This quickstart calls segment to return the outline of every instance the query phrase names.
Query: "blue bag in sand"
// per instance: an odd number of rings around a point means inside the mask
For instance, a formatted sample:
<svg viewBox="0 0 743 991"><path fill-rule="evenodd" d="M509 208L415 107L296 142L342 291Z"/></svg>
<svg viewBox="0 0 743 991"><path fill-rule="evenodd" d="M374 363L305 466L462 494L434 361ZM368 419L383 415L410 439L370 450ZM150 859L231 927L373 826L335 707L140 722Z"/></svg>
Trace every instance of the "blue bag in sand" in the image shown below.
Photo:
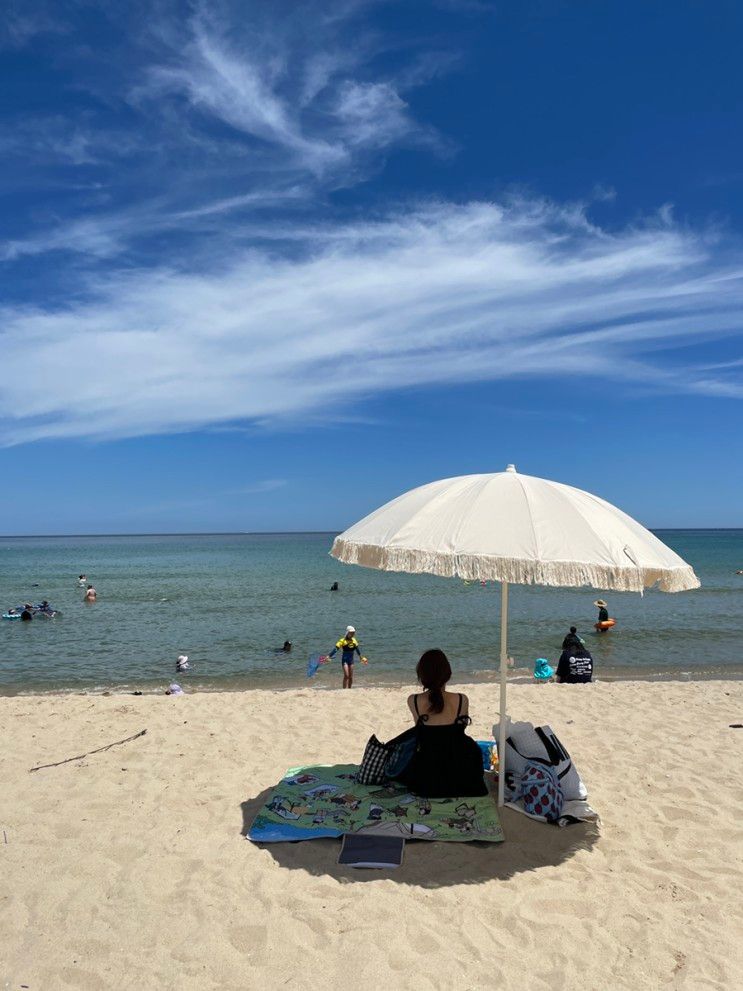
<svg viewBox="0 0 743 991"><path fill-rule="evenodd" d="M478 740L476 741L481 753L484 771L489 771L493 769L494 762L494 758L497 753L497 746L493 740L485 741Z"/></svg>
<svg viewBox="0 0 743 991"><path fill-rule="evenodd" d="M393 779L405 771L418 747L418 737L416 728L412 727L387 743L390 755L385 770L387 778Z"/></svg>
<svg viewBox="0 0 743 991"><path fill-rule="evenodd" d="M545 817L550 823L556 821L562 813L564 802L564 797L557 773L554 767L548 764L531 760L526 763L521 776L521 797L525 811L529 814Z"/></svg>

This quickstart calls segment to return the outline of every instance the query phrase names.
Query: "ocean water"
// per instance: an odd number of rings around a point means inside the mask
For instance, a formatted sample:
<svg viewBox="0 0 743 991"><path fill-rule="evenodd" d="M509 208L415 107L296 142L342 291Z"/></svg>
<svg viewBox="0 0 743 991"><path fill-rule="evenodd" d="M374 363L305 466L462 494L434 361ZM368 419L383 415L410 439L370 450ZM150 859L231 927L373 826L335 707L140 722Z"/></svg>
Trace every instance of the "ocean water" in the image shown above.
<svg viewBox="0 0 743 991"><path fill-rule="evenodd" d="M494 679L499 647L500 586L466 585L460 580L386 573L343 565L328 556L333 534L0 538L0 602L1 608L46 598L63 614L54 620L0 621L0 694L56 690L163 690L174 677L176 655L188 653L192 671L178 679L187 690L306 686L306 660L311 653L327 651L350 623L356 626L369 666L356 666L358 684L413 683L415 662L423 649L438 645L450 656L458 681ZM618 624L608 635L594 634L596 591L511 587L508 652L515 658L516 674L527 676L536 656L557 660L563 635L576 624L595 657L597 677L743 676L743 575L743 531L737 530L657 531L659 536L695 568L703 587L697 591L672 595L603 593ZM340 664L337 658L321 670L311 684L320 688L340 685ZM83 571L96 586L99 601L86 605L76 579ZM287 638L294 644L290 656L272 652ZM338 580L339 592L328 590Z"/></svg>

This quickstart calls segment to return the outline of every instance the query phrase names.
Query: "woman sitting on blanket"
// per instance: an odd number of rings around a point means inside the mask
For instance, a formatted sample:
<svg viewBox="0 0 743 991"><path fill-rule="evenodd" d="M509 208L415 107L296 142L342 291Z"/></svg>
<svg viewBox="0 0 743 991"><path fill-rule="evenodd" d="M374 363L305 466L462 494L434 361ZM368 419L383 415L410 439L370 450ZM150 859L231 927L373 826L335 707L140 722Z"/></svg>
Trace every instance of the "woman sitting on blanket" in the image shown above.
<svg viewBox="0 0 743 991"><path fill-rule="evenodd" d="M428 797L480 796L489 793L484 780L481 752L476 742L466 735L465 730L471 721L468 712L468 700L466 695L445 690L452 673L447 657L442 650L433 649L425 652L418 662L416 674L425 691L408 697L408 706L415 720L418 742L417 749L406 769L398 776L398 780L415 793Z"/></svg>

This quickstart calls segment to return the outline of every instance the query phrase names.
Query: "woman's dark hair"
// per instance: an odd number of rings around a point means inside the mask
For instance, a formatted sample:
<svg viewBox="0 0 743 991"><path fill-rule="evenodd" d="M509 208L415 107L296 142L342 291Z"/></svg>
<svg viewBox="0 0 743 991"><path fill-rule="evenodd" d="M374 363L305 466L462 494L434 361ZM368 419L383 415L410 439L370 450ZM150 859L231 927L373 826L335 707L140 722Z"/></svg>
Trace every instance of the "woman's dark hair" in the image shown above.
<svg viewBox="0 0 743 991"><path fill-rule="evenodd" d="M448 660L444 652L439 649L431 649L423 653L417 665L416 672L418 680L428 693L429 711L433 713L441 713L444 707L443 688L451 677L452 671Z"/></svg>
<svg viewBox="0 0 743 991"><path fill-rule="evenodd" d="M562 644L562 649L565 650L578 647L579 648L583 646L583 643L577 635L577 628L574 626L570 626L570 632L565 637Z"/></svg>

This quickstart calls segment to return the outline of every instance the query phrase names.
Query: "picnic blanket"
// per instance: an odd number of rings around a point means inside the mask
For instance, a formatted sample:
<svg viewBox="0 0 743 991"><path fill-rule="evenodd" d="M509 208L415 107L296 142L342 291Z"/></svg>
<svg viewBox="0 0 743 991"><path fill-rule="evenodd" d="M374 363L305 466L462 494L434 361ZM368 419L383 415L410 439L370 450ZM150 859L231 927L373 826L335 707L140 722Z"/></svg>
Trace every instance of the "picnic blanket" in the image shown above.
<svg viewBox="0 0 743 991"><path fill-rule="evenodd" d="M413 795L402 786L392 782L388 786L360 785L355 780L358 765L316 765L291 768L272 792L247 833L247 838L256 842L277 842L340 836L346 833L360 833L401 836L406 838L457 842L468 841L502 842L504 838L495 801L493 796L429 799Z"/></svg>

